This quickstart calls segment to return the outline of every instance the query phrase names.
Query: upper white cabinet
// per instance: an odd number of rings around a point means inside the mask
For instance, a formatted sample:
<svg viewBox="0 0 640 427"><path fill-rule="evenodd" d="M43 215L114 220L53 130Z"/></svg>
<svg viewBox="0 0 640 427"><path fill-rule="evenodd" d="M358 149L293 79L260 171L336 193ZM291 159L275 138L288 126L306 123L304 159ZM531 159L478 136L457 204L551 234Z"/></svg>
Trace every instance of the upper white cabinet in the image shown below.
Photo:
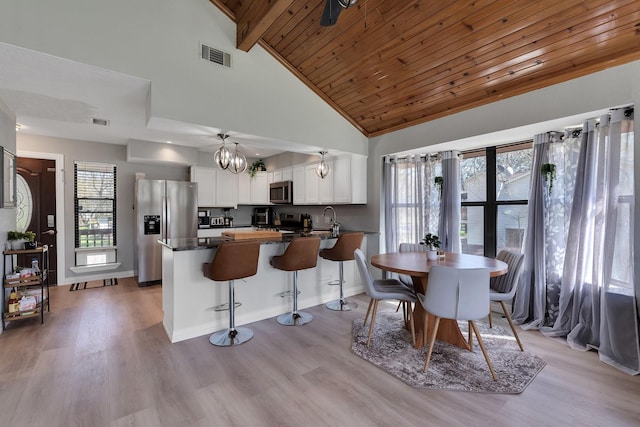
<svg viewBox="0 0 640 427"><path fill-rule="evenodd" d="M318 181L318 177L315 171L315 165L306 165L305 168L304 181L303 185L305 194L304 196L305 204L316 204L320 203ZM295 188L296 183L294 183Z"/></svg>
<svg viewBox="0 0 640 427"><path fill-rule="evenodd" d="M334 203L367 204L367 187L366 183L367 169L367 157L358 155L352 154L350 155L345 155L334 158L333 164L334 190L333 195Z"/></svg>
<svg viewBox="0 0 640 427"><path fill-rule="evenodd" d="M305 190L305 166L297 166L292 168L293 192L293 204L298 205L303 205L306 203Z"/></svg>
<svg viewBox="0 0 640 427"><path fill-rule="evenodd" d="M211 168L195 167L191 167L191 182L198 182L198 206L211 207L215 206L216 170Z"/></svg>
<svg viewBox="0 0 640 427"><path fill-rule="evenodd" d="M366 204L367 200L366 171L366 157L353 154L346 154L326 159L331 168L330 174L324 179L319 178L315 171L317 163L296 166L292 169L293 191L293 203L297 205L328 204Z"/></svg>
<svg viewBox="0 0 640 427"><path fill-rule="evenodd" d="M278 169L268 173L268 184L275 182L289 181L293 180L293 167L288 167L286 168Z"/></svg>
<svg viewBox="0 0 640 427"><path fill-rule="evenodd" d="M289 168L284 168L280 170L282 175L282 181L292 181L293 179L293 168L291 167L287 167Z"/></svg>
<svg viewBox="0 0 640 427"><path fill-rule="evenodd" d="M238 203L238 176L227 171L219 170L212 168L193 166L191 169L191 182L198 182L198 205L202 207L231 207L236 208Z"/></svg>
<svg viewBox="0 0 640 427"><path fill-rule="evenodd" d="M243 205L264 205L269 204L269 191L268 172L257 172L255 176L251 178L248 173L239 174L238 204Z"/></svg>
<svg viewBox="0 0 640 427"><path fill-rule="evenodd" d="M238 175L238 205L247 205L251 204L251 176L247 173L243 173Z"/></svg>

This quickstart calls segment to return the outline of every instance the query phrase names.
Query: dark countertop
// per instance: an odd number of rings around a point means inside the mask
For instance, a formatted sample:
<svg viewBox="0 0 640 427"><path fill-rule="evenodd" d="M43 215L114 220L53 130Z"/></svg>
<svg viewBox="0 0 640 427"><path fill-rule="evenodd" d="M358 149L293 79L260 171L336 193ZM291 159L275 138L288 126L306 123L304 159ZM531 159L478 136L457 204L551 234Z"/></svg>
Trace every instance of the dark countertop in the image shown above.
<svg viewBox="0 0 640 427"><path fill-rule="evenodd" d="M205 238L190 238L162 239L157 241L162 245L174 251L181 251L207 249L217 248L221 243L235 241L221 237L209 237ZM306 231L286 232L282 232L282 239L244 239L238 241L259 241L263 244L269 244L286 243L297 237L319 237L323 240L330 239L336 239L339 235L335 235L327 230L315 230L310 232ZM365 235L374 235L378 232L365 232ZM341 232L348 233L348 229Z"/></svg>

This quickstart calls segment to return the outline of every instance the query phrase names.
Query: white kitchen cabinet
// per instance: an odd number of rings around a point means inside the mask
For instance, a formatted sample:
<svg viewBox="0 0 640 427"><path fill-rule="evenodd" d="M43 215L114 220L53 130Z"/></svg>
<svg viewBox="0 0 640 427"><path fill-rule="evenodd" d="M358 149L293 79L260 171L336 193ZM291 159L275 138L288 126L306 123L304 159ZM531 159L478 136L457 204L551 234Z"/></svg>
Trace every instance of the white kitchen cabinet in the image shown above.
<svg viewBox="0 0 640 427"><path fill-rule="evenodd" d="M193 166L191 169L191 182L198 182L198 205L201 207L237 207L238 201L238 176L227 171L219 170L212 168Z"/></svg>
<svg viewBox="0 0 640 427"><path fill-rule="evenodd" d="M264 205L269 204L269 182L268 184L269 174L266 172L257 172L253 178L247 173L245 173L238 175L238 204L243 205Z"/></svg>
<svg viewBox="0 0 640 427"><path fill-rule="evenodd" d="M366 156L352 154L335 157L333 160L333 178L334 182L333 203L354 204L366 204L367 200L366 169Z"/></svg>
<svg viewBox="0 0 640 427"><path fill-rule="evenodd" d="M293 204L298 205L331 204L367 204L367 191L366 174L367 160L366 156L351 154L345 154L324 160L331 166L331 173L324 179L319 178L315 171L318 162L292 167L293 193Z"/></svg>
<svg viewBox="0 0 640 427"><path fill-rule="evenodd" d="M315 164L305 166L305 178L304 182L305 200L305 204L316 204L320 203L319 192L319 184L318 182L319 178L316 174L315 169Z"/></svg>
<svg viewBox="0 0 640 427"><path fill-rule="evenodd" d="M334 172L334 164L333 160L324 160L329 165L331 173L323 179L316 174L315 174L318 185L319 203L324 204L335 203L334 194L334 187L347 186L349 185L349 182L339 181L335 180L336 176ZM315 164L313 168L315 173L316 166Z"/></svg>
<svg viewBox="0 0 640 427"><path fill-rule="evenodd" d="M292 181L293 179L293 168L289 167L287 168L285 168L281 169L282 177L282 181Z"/></svg>
<svg viewBox="0 0 640 427"><path fill-rule="evenodd" d="M248 173L243 173L238 175L238 205L251 205L251 181L250 183L251 178Z"/></svg>
<svg viewBox="0 0 640 427"><path fill-rule="evenodd" d="M238 200L238 175L232 173L227 171L218 170L216 173L216 206L221 207L232 207L237 208Z"/></svg>
<svg viewBox="0 0 640 427"><path fill-rule="evenodd" d="M278 169L280 170L275 170L271 172L270 173L271 177L270 178L269 183L278 182L279 182L283 181L282 176L282 170Z"/></svg>
<svg viewBox="0 0 640 427"><path fill-rule="evenodd" d="M306 203L305 190L305 166L297 166L292 168L293 194L293 205L303 205Z"/></svg>
<svg viewBox="0 0 640 427"><path fill-rule="evenodd" d="M197 167L191 167L191 182L198 182L198 205L202 207L212 207L216 206L216 199L215 195L216 185L216 173L215 169L211 168Z"/></svg>
<svg viewBox="0 0 640 427"><path fill-rule="evenodd" d="M268 176L267 172L257 172L254 178L250 178L251 204L256 205L264 205L269 204L269 189Z"/></svg>

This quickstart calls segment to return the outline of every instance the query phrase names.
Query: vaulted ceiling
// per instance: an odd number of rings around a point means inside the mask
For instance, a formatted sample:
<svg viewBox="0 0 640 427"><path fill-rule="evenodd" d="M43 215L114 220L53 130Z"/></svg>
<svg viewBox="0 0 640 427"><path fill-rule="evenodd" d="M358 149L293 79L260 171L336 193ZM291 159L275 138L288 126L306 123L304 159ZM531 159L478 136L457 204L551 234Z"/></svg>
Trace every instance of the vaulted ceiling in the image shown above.
<svg viewBox="0 0 640 427"><path fill-rule="evenodd" d="M437 0L361 0L351 8L342 10L335 26L324 27L319 24L327 0L209 0L237 24L237 47L248 52L257 42L363 133L372 137L435 119L450 114L551 85L617 65L640 59L640 2L636 0L592 0L574 1L552 0Z"/></svg>

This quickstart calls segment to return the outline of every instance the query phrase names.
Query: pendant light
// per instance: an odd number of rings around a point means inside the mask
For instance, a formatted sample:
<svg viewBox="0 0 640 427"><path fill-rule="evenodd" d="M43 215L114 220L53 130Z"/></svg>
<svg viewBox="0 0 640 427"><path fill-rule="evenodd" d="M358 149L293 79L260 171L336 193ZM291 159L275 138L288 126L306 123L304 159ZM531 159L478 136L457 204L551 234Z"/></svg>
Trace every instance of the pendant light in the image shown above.
<svg viewBox="0 0 640 427"><path fill-rule="evenodd" d="M229 166L231 161L231 152L226 146L225 142L229 135L223 134L218 134L218 137L222 139L222 144L219 149L215 152L214 156L214 160L220 169L226 170Z"/></svg>
<svg viewBox="0 0 640 427"><path fill-rule="evenodd" d="M327 153L326 151L323 151L319 152L321 155L321 160L319 164L317 165L315 170L317 175L321 178L324 179L328 176L330 172L330 168L329 164L325 161L324 157Z"/></svg>
<svg viewBox="0 0 640 427"><path fill-rule="evenodd" d="M235 152L232 154L228 169L230 171L235 174L243 173L247 168L247 162L246 157L243 153L238 150L238 143L234 143L235 145Z"/></svg>

